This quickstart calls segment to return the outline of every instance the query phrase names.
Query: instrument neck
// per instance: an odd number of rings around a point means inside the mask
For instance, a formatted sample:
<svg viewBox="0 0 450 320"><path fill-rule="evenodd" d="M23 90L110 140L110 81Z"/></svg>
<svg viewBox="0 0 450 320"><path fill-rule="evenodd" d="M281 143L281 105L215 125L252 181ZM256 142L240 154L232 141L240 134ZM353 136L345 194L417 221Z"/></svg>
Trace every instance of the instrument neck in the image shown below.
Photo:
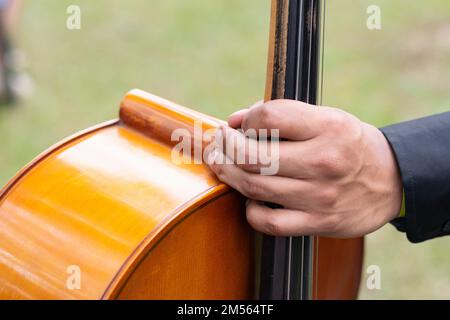
<svg viewBox="0 0 450 320"><path fill-rule="evenodd" d="M265 100L288 99L303 101L312 104L320 104L321 88L321 79L322 43L324 0L272 0L268 69L267 74ZM315 239L311 236L295 237L275 237L263 236L259 297L263 299L312 299L314 294L314 269L316 253Z"/></svg>

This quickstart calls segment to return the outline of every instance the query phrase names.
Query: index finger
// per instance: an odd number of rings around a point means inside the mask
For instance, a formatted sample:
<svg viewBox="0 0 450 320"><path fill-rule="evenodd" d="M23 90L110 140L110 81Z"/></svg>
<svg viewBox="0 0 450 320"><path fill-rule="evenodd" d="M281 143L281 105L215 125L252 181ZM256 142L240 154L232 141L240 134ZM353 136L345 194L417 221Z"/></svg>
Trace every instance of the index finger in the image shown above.
<svg viewBox="0 0 450 320"><path fill-rule="evenodd" d="M308 140L318 136L321 132L323 121L323 115L319 108L299 101L291 100L273 100L262 104L258 105L250 109L246 113L242 114L242 121L241 126L244 131L255 129L257 133L260 129L272 130L279 130L279 137L291 140Z"/></svg>
<svg viewBox="0 0 450 320"><path fill-rule="evenodd" d="M260 100L255 103L249 107L244 109L242 109L231 114L228 119L228 125L233 128L236 129L241 128L243 118L249 111L251 109L264 104L264 101Z"/></svg>

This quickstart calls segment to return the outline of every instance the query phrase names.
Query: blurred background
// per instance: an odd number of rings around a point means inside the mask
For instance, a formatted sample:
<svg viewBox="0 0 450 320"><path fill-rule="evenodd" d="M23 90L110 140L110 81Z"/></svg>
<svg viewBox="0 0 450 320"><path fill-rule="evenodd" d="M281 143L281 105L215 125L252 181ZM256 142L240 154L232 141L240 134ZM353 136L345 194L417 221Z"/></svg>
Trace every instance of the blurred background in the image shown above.
<svg viewBox="0 0 450 320"><path fill-rule="evenodd" d="M26 77L17 104L3 103L0 107L0 185L4 184L22 167L40 152L61 139L79 130L117 116L120 99L130 88L140 88L179 103L224 119L232 112L263 98L266 67L270 0L163 0L69 0L24 0L17 24L11 31L12 44L19 49L20 71ZM325 42L323 104L342 108L377 126L450 110L450 3L446 0L358 0L333 0L327 2ZM392 226L388 225L366 238L366 253L360 292L360 299L450 299L450 237L413 245ZM368 290L366 286L366 268L370 265L380 266L382 279L380 290ZM381 30L369 30L366 25L368 5L377 5L381 10ZM77 5L81 10L81 30L71 30L66 27L69 5Z"/></svg>

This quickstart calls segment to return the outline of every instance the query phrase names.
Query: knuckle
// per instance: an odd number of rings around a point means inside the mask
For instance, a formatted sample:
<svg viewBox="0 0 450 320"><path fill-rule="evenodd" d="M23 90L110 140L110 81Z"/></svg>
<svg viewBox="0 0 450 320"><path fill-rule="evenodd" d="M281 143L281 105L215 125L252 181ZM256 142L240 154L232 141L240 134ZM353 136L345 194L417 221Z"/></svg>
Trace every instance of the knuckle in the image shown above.
<svg viewBox="0 0 450 320"><path fill-rule="evenodd" d="M241 188L241 193L248 198L256 200L267 201L280 201L284 201L286 197L282 192L273 186L265 184L254 176L253 174L248 174L240 180L240 184Z"/></svg>
<svg viewBox="0 0 450 320"><path fill-rule="evenodd" d="M267 215L266 219L265 228L265 233L266 233L273 236L282 236L283 234L283 227L278 216L274 214L269 214L271 215Z"/></svg>
<svg viewBox="0 0 450 320"><path fill-rule="evenodd" d="M249 116L245 116L242 120L241 127L243 130L248 130L249 128ZM252 114L252 112L250 109L249 114Z"/></svg>
<svg viewBox="0 0 450 320"><path fill-rule="evenodd" d="M259 168L258 146L258 145L255 144L251 142L249 142L249 143L243 152L242 156L241 157L242 164L244 169L248 169L250 171L254 171L254 170Z"/></svg>
<svg viewBox="0 0 450 320"><path fill-rule="evenodd" d="M243 152L241 161L243 161L243 165L248 168L251 169L252 167L253 166L257 164L257 159L255 153L254 148L249 142L244 149Z"/></svg>
<svg viewBox="0 0 450 320"><path fill-rule="evenodd" d="M338 147L331 147L318 158L316 165L321 172L326 176L331 175L331 176L340 175L345 172L347 167L346 162L346 156L344 150Z"/></svg>
<svg viewBox="0 0 450 320"><path fill-rule="evenodd" d="M254 208L250 206L247 206L246 211L246 217L248 222L253 228L258 229L258 225L256 219L256 213Z"/></svg>
<svg viewBox="0 0 450 320"><path fill-rule="evenodd" d="M224 167L224 165L215 165L214 168L215 173L219 180L222 181L226 180L226 173Z"/></svg>
<svg viewBox="0 0 450 320"><path fill-rule="evenodd" d="M266 105L261 106L259 110L259 114L260 126L264 128L272 128L276 122L275 120L276 118L276 114L271 106L266 104Z"/></svg>
<svg viewBox="0 0 450 320"><path fill-rule="evenodd" d="M334 214L330 215L329 215L325 218L323 218L320 224L320 229L322 234L326 234L331 235L335 234L338 230L339 228L340 220L338 216Z"/></svg>
<svg viewBox="0 0 450 320"><path fill-rule="evenodd" d="M257 199L260 197L261 193L261 189L258 185L254 180L251 175L247 175L243 177L242 176L241 183L242 193L247 197L251 199Z"/></svg>
<svg viewBox="0 0 450 320"><path fill-rule="evenodd" d="M337 188L335 187L329 187L324 189L321 193L320 198L321 203L327 207L333 207L337 204L339 197L339 192Z"/></svg>
<svg viewBox="0 0 450 320"><path fill-rule="evenodd" d="M260 166L258 164L254 163L250 163L246 161L244 164L240 165L241 168L246 171L251 172L259 172L260 168Z"/></svg>
<svg viewBox="0 0 450 320"><path fill-rule="evenodd" d="M326 126L328 129L333 131L333 133L337 133L342 132L346 130L347 122L347 118L345 114L345 113L335 110L335 112L330 113L326 121Z"/></svg>

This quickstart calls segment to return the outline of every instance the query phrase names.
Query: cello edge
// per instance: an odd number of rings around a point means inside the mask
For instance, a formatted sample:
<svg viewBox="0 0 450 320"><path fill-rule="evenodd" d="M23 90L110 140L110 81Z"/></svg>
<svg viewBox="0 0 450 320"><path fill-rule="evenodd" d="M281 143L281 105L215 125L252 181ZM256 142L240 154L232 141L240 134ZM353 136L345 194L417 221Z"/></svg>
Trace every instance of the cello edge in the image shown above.
<svg viewBox="0 0 450 320"><path fill-rule="evenodd" d="M139 265L146 257L158 244L174 228L184 220L201 208L213 201L229 193L234 192L229 186L222 183L208 189L194 198L175 209L157 226L147 235L124 262L102 295L101 300L107 300L116 299L120 294L127 281L132 275Z"/></svg>
<svg viewBox="0 0 450 320"><path fill-rule="evenodd" d="M73 134L66 138L54 144L36 156L16 173L0 190L0 204L5 197L6 197L8 193L20 180L24 176L41 162L55 152L59 150L69 144L83 137L98 131L118 124L120 119L112 119L90 127Z"/></svg>

